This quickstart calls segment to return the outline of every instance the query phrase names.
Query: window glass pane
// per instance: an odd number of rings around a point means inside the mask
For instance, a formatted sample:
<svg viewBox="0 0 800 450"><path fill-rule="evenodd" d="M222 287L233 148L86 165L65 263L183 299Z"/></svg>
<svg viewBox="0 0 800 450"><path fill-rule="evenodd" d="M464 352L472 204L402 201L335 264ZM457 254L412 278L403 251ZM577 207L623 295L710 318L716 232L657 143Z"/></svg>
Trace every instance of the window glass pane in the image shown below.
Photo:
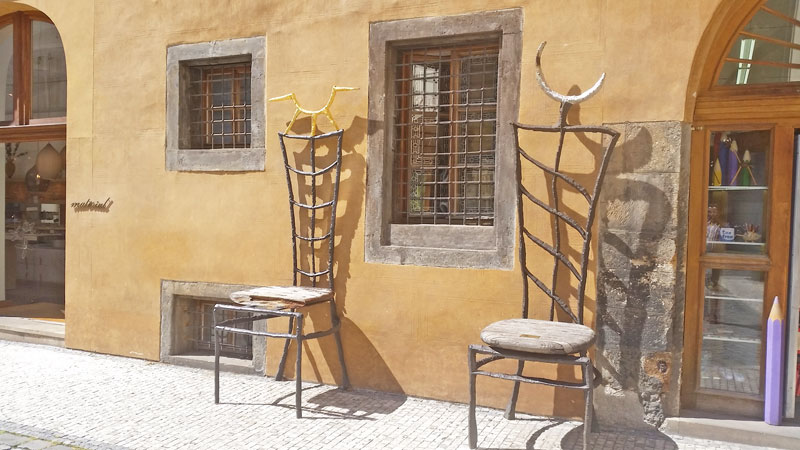
<svg viewBox="0 0 800 450"><path fill-rule="evenodd" d="M702 339L700 384L702 388L749 394L759 394L761 385L760 374L762 318L765 272L716 269L707 269L705 273L705 286Z"/></svg>
<svg viewBox="0 0 800 450"><path fill-rule="evenodd" d="M32 21L32 53L31 57L32 81L32 108L31 117L34 119L66 116L66 96L67 92L65 55L59 34L54 25L46 22L38 21Z"/></svg>
<svg viewBox="0 0 800 450"><path fill-rule="evenodd" d="M722 66L718 83L722 85L739 85L793 82L800 81L800 27L795 26L794 21L800 18L800 3L796 0L770 0L759 10L754 15L733 44Z"/></svg>
<svg viewBox="0 0 800 450"><path fill-rule="evenodd" d="M433 45L400 51L394 64L395 76L394 121L395 125L393 203L394 223L411 224L436 224L492 226L494 218L494 182L499 41L492 39L471 45Z"/></svg>
<svg viewBox="0 0 800 450"><path fill-rule="evenodd" d="M13 62L13 25L6 25L0 28L0 85L3 89L3 105L4 121L8 121L13 120L13 92L14 88L13 75L14 71Z"/></svg>
<svg viewBox="0 0 800 450"><path fill-rule="evenodd" d="M709 169L708 204L706 238L706 253L763 254L766 250L768 220L766 206L768 198L768 166L771 134L767 129L755 131L728 131L711 133Z"/></svg>
<svg viewBox="0 0 800 450"><path fill-rule="evenodd" d="M250 146L251 97L250 86L251 67L249 63L189 66L189 83L185 93L188 97L190 123L190 147L196 149L241 148Z"/></svg>

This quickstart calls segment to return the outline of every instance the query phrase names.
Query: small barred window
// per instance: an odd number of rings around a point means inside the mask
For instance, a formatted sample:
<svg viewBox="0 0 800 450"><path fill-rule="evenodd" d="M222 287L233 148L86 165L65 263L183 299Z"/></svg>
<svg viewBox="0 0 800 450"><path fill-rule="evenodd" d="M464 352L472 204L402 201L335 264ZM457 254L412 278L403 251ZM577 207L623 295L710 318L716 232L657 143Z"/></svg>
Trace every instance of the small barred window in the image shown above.
<svg viewBox="0 0 800 450"><path fill-rule="evenodd" d="M245 64L223 64L192 66L189 69L189 83L188 90L190 106L190 136L191 148L204 149L245 148L251 146L251 66L249 62Z"/></svg>

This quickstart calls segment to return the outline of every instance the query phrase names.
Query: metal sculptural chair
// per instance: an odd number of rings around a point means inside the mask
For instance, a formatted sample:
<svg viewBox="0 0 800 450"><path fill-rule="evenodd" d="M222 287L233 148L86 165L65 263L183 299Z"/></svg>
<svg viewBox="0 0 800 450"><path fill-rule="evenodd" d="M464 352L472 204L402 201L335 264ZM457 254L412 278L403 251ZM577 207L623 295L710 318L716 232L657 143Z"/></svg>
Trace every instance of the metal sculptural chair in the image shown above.
<svg viewBox="0 0 800 450"><path fill-rule="evenodd" d="M341 388L349 388L349 379L344 359L340 333L340 323L335 302L333 286L333 266L336 214L338 200L342 155L342 129L316 136L316 114L325 113L336 128L328 109L337 90L351 90L352 88L333 88L330 101L322 110L314 112L302 111L313 114L311 135L287 135L298 114L296 113L285 133L278 133L284 164L289 197L292 240L293 272L293 286L265 286L232 293L230 298L239 305L217 304L214 308L215 352L215 403L219 403L219 360L223 334L230 333L285 339L283 352L275 378L278 382L282 380L291 340L296 342L295 397L296 418L302 418L301 402L302 386L301 366L303 342L333 334L342 373ZM331 324L330 329L304 334L302 309L325 302L329 304ZM291 165L286 147L286 140L304 140L308 142L310 171ZM264 331L255 331L241 325L286 316L289 320L288 332L283 333ZM318 168L317 142L326 139L336 139L336 149L335 160L322 168ZM317 203L320 192L317 179L332 176L331 199ZM319 236L314 235L318 224L318 211L330 211L328 232ZM308 186L310 203L304 203L296 198L292 183L293 176L298 180L298 191L301 186ZM317 244L322 247L327 242L327 264L325 268L317 266ZM308 234L298 232L298 221L295 217L301 211L307 212ZM242 313L247 316L218 321L218 314L224 311ZM298 249L305 245L309 252L302 256ZM311 286L301 286L300 281L305 278L310 281ZM306 269L302 268L301 257L311 266ZM295 99L292 94L273 100ZM301 183L306 178L310 183Z"/></svg>
<svg viewBox="0 0 800 450"><path fill-rule="evenodd" d="M523 282L522 318L505 320L493 323L482 330L481 338L486 345L470 345L468 352L470 398L468 423L470 448L477 448L476 400L476 377L480 375L513 381L514 385L505 413L507 419L514 419L520 382L584 390L585 399L583 448L587 450L592 418L593 404L594 372L588 352L595 339L594 331L583 324L584 295L592 229L598 197L610 157L620 134L610 128L599 126L567 125L567 114L571 106L587 99L596 93L602 84L605 74L588 90L581 95L571 96L561 95L548 87L541 70L541 55L546 42L539 47L536 59L537 80L547 95L561 103L559 121L555 126L533 126L514 123L517 158L517 197L519 232L519 253ZM602 156L592 192L560 170L564 141L566 133L597 133L610 137ZM553 168L537 160L520 147L519 130L560 134ZM578 382L523 376L524 363L535 362L581 366L583 379ZM553 220L552 245L535 236L526 228L524 218L525 202L530 202L548 212ZM580 194L588 203L588 212L584 225L559 207L557 181L565 183ZM530 242L553 256L553 270L551 287L537 277L528 268L526 246ZM533 195L523 182L522 164L528 162L550 177L550 205ZM529 319L529 288L531 282L550 299L550 320ZM576 312L570 308L569 299L562 298L556 291L559 269L562 265L577 279ZM565 253L569 248L562 249L561 222L579 234L582 239L582 251L577 268ZM503 359L513 359L518 361L516 373L492 372L480 369L486 364ZM571 322L555 322L556 306ZM478 354L486 356L478 361Z"/></svg>

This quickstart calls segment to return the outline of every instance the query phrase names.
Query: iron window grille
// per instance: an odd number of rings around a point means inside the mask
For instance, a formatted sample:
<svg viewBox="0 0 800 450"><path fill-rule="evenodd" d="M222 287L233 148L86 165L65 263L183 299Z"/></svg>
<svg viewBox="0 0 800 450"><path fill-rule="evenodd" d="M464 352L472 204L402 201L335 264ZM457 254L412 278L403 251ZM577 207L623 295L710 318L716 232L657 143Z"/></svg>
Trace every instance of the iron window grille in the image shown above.
<svg viewBox="0 0 800 450"><path fill-rule="evenodd" d="M190 317L189 322L191 347L193 351L204 354L213 354L214 350L213 329L213 308L216 302L202 301L194 301L189 311ZM249 335L227 333L223 336L220 354L224 356L243 359L252 359L253 354L252 345L252 339ZM221 311L222 320L226 320L247 317L247 314L233 311ZM252 330L252 323L244 323L239 326Z"/></svg>
<svg viewBox="0 0 800 450"><path fill-rule="evenodd" d="M393 222L401 224L434 224L492 226L494 222L494 186L497 118L499 38L490 38L471 44L414 47L399 50L395 61L394 116L395 132L393 146L395 152L393 180Z"/></svg>
<svg viewBox="0 0 800 450"><path fill-rule="evenodd" d="M193 66L189 67L190 136L191 148L204 149L247 148L251 146L251 63L242 63Z"/></svg>

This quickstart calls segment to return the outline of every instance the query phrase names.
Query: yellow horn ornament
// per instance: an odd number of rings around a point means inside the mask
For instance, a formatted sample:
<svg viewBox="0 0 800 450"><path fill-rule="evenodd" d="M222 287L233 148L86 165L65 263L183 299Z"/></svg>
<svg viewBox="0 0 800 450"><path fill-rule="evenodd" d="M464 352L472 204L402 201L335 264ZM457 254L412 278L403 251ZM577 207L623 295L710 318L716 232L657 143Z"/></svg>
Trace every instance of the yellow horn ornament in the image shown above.
<svg viewBox="0 0 800 450"><path fill-rule="evenodd" d="M311 131L311 136L315 135L317 128L317 118L319 114L323 114L328 118L335 129L339 129L329 109L333 103L337 92L342 91L350 91L359 89L355 87L349 87L333 86L331 90L330 96L326 104L321 108L317 110L311 110L301 107L298 102L294 92L282 96L271 98L267 101L272 102L291 100L294 104L295 108L295 112L284 133L289 133L291 128L301 113L310 115L312 120Z"/></svg>

